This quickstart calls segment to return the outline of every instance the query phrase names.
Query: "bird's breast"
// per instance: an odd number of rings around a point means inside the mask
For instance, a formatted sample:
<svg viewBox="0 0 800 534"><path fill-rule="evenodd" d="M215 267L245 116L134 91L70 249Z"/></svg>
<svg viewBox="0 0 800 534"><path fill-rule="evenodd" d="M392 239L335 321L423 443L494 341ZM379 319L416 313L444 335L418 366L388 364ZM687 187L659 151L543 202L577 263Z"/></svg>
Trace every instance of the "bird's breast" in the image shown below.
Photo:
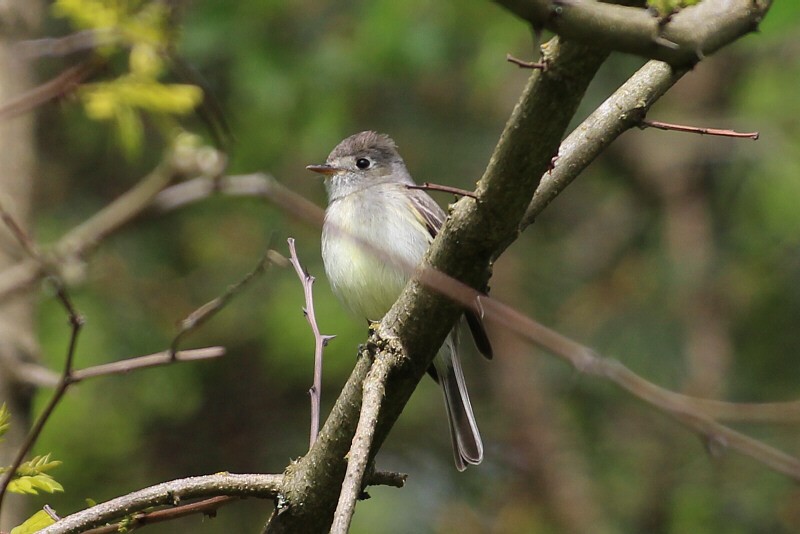
<svg viewBox="0 0 800 534"><path fill-rule="evenodd" d="M326 273L334 293L354 314L376 321L382 318L397 298L427 249L430 238L425 228L415 215L410 203L401 191L389 190L378 192L368 190L344 197L330 204L326 212L322 241L322 253Z"/></svg>

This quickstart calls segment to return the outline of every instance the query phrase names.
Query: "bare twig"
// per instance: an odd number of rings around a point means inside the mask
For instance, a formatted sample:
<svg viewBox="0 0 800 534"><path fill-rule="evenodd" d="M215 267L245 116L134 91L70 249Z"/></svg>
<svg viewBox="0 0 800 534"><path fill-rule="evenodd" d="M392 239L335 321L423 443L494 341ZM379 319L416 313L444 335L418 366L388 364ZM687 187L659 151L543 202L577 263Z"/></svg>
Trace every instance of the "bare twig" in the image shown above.
<svg viewBox="0 0 800 534"><path fill-rule="evenodd" d="M675 131L705 135L720 136L738 138L747 138L755 140L759 139L759 132L742 133L727 129L707 128L688 126L650 120L646 119L642 119L639 124L639 128L644 129L648 127L670 131Z"/></svg>
<svg viewBox="0 0 800 534"><path fill-rule="evenodd" d="M323 350L335 336L331 335L322 335L316 322L313 299L313 284L315 280L302 266L296 254L295 241L292 237L287 240L290 251L290 261L302 283L304 292L305 302L303 312L312 330L315 340L314 363L314 374L312 386L309 391L311 406L310 441L309 449L316 440L319 431L320 421L321 389L323 358Z"/></svg>
<svg viewBox="0 0 800 534"><path fill-rule="evenodd" d="M330 532L334 534L344 534L348 532L357 501L362 492L365 471L368 464L379 413L385 392L385 384L389 373L390 367L386 361L379 356L373 363L368 375L363 384L363 394L359 421L354 435L349 453L346 472Z"/></svg>
<svg viewBox="0 0 800 534"><path fill-rule="evenodd" d="M592 350L541 324L495 299L485 296L463 283L432 269L426 269L420 275L420 279L427 287L443 294L465 306L475 310L482 309L487 319L513 331L534 344L567 361L578 371L610 380L636 397L657 408L697 431L714 443L733 449L766 465L772 469L800 481L800 460L777 449L716 422L702 411L703 402L697 403L697 399L665 389L641 377L616 360L602 357Z"/></svg>
<svg viewBox="0 0 800 534"><path fill-rule="evenodd" d="M542 176L540 183L519 225L520 229L524 229L604 150L622 133L637 125L650 107L656 101L685 74L686 70L677 70L660 61L649 61L632 76L585 120L567 136L560 146L558 158L553 169ZM604 135L596 135L597 131L602 131Z"/></svg>
<svg viewBox="0 0 800 534"><path fill-rule="evenodd" d="M72 383L77 383L90 378L123 374L143 369L167 365L178 362L190 362L217 358L225 355L225 348L220 346L209 347L177 351L166 350L153 354L126 359L110 363L98 365L74 371L72 375Z"/></svg>
<svg viewBox="0 0 800 534"><path fill-rule="evenodd" d="M84 321L83 317L79 314L72 303L70 297L62 285L57 281L57 297L68 314L68 319L71 326L71 332L63 371L57 387L50 400L37 419L17 453L12 463L0 481L0 511L2 508L2 503L10 483L25 458L35 443L50 416L72 382L73 365L78 336Z"/></svg>
<svg viewBox="0 0 800 534"><path fill-rule="evenodd" d="M366 477L367 485L372 486L376 486L380 485L400 488L404 487L408 477L408 474L383 471L374 471Z"/></svg>
<svg viewBox="0 0 800 534"><path fill-rule="evenodd" d="M14 46L15 52L26 58L60 57L87 50L92 50L100 46L115 43L118 39L118 34L107 29L93 29L80 31L61 37L50 37L26 40L17 42Z"/></svg>
<svg viewBox="0 0 800 534"><path fill-rule="evenodd" d="M465 196L476 199L478 198L476 194L467 190L455 187L424 182L425 183L419 185L415 184L411 185L406 185L406 188L411 189L426 190L443 192L461 196Z"/></svg>
<svg viewBox="0 0 800 534"><path fill-rule="evenodd" d="M266 498L275 497L281 489L284 476L271 474L244 474L218 473L216 474L193 477L166 482L116 498L63 518L56 523L40 531L41 534L61 534L83 532L89 529L103 526L107 523L136 512L158 506L176 506L183 500L195 498L224 495L240 497L251 497Z"/></svg>
<svg viewBox="0 0 800 534"><path fill-rule="evenodd" d="M507 61L518 66L518 67L526 69L533 69L544 70L547 68L547 64L544 62L531 62L520 59L513 56L509 53L507 53L506 58Z"/></svg>
<svg viewBox="0 0 800 534"><path fill-rule="evenodd" d="M157 511L134 514L122 522L91 529L83 532L83 534L113 534L132 530L142 526L168 521L199 513L209 517L214 517L221 506L240 500L243 497L233 496L218 496L191 503Z"/></svg>
<svg viewBox="0 0 800 534"><path fill-rule="evenodd" d="M204 199L216 193L238 196L260 197L268 200L289 215L315 227L321 227L324 213L320 207L307 199L294 193L279 182L272 176L266 173L251 173L253 174L218 177L214 179L206 176L197 178L171 186L163 191L154 199L153 206L157 210L170 211Z"/></svg>
<svg viewBox="0 0 800 534"><path fill-rule="evenodd" d="M38 247L29 235L20 225L15 218L0 199L0 219L5 225L26 253L33 258L39 258L39 254Z"/></svg>
<svg viewBox="0 0 800 534"><path fill-rule="evenodd" d="M9 101L0 106L0 120L4 120L32 110L48 101L65 95L73 91L84 80L99 68L95 60L87 60L75 66L71 67L52 79Z"/></svg>
<svg viewBox="0 0 800 534"><path fill-rule="evenodd" d="M243 291L246 286L254 279L265 272L269 265L273 264L273 259L276 253L269 248L253 269L238 282L229 286L223 294L204 304L192 312L180 322L180 328L178 333L173 339L170 349L173 355L177 354L179 344L184 337L202 325L227 305L232 298Z"/></svg>

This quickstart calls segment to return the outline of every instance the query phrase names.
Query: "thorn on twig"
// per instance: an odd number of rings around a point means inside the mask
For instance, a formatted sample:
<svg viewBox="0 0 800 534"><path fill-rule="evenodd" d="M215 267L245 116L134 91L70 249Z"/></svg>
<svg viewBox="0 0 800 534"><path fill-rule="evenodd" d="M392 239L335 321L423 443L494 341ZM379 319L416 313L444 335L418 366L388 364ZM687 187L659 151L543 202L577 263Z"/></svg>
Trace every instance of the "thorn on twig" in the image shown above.
<svg viewBox="0 0 800 534"><path fill-rule="evenodd" d="M719 458L727 451L728 447L727 440L723 436L715 435L707 435L705 442L706 448L709 455L714 458Z"/></svg>
<svg viewBox="0 0 800 534"><path fill-rule="evenodd" d="M759 139L759 132L738 132L728 129L706 128L681 125L645 119L641 119L639 126L640 130L650 127L663 130L684 132L689 133L737 138L747 138L755 140Z"/></svg>
<svg viewBox="0 0 800 534"><path fill-rule="evenodd" d="M411 189L426 190L450 193L456 195L469 197L477 200L477 196L475 193L462 189L454 187L436 184L432 184L428 182L425 182L420 185L412 184L406 185L406 188Z"/></svg>
<svg viewBox="0 0 800 534"><path fill-rule="evenodd" d="M557 155L552 156L549 162L548 167L546 171L550 175L555 169L557 161L559 157L559 154L555 154Z"/></svg>
<svg viewBox="0 0 800 534"><path fill-rule="evenodd" d="M518 66L518 67L526 69L536 69L544 71L548 70L547 69L547 61L535 62L530 62L522 60L513 56L509 53L507 53L506 58L507 61Z"/></svg>

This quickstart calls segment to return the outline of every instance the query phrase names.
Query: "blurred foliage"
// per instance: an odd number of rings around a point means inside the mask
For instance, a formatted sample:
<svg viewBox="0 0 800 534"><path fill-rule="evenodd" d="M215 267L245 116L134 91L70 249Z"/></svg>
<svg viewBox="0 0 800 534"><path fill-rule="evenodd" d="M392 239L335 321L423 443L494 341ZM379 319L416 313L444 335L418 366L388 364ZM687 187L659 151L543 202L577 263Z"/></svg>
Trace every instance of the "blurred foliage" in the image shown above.
<svg viewBox="0 0 800 534"><path fill-rule="evenodd" d="M554 328L615 358L657 383L681 391L742 401L785 400L800 397L796 320L800 307L800 217L795 207L800 166L797 83L800 78L800 8L794 2L777 2L758 33L704 61L653 110L650 117L700 125L762 131L758 143L647 130L627 133L542 215L494 266L493 294ZM204 86L223 110L230 128L230 172L264 171L323 206L323 186L303 168L322 161L341 138L367 128L392 134L416 179L470 188L481 174L528 74L505 62L505 53L534 60L536 48L525 24L489 2L370 1L308 2L201 0L189 3L121 2L137 13L170 5L168 31L180 37L175 52L191 69L181 72L129 41L127 61L112 60L119 72L151 72L160 82ZM353 532L562 532L591 523L593 532L791 532L800 530L796 484L747 459L725 453L709 454L692 434L603 381L586 377L516 341L495 325L495 362L468 357L465 370L487 450L485 464L458 474L453 467L440 393L428 379L421 384L378 457L378 467L411 473L406 489L370 488L373 498L358 505ZM225 345L229 353L219 361L178 365L82 383L70 391L45 429L38 448L65 460L59 476L67 492L47 498L60 514L167 479L212 472L279 472L306 449L314 339L302 315L302 287L292 271L272 269L186 342L186 346ZM318 281L314 288L321 331L338 335L326 350L323 414L329 409L367 332L362 321L347 318L327 287L319 255L319 229L304 226L280 208L254 199L215 198L166 214L150 214L103 244L88 265L85 282L71 290L77 307L88 318L76 353L78 367L164 350L177 331L177 321L246 274L269 243L281 251L288 235L297 238L299 257ZM69 101L39 109L40 165L35 236L47 244L125 191L158 162L165 147L157 120L141 120L141 152L129 161L105 125L87 118ZM253 532L268 514L272 503L251 500L223 508L213 520L195 517L147 528L153 532ZM45 362L60 369L69 337L66 316L45 285L39 296L39 334ZM617 55L600 71L580 111L585 116L643 62ZM799 455L796 426L739 425L757 437ZM127 88L114 97L118 105L139 109L154 96ZM43 78L61 70L65 64L50 59L39 64ZM52 19L43 31L52 35L69 31L61 19ZM84 26L92 28L103 12L89 9ZM202 132L202 120L185 116L184 125ZM61 10L90 3L56 2Z"/></svg>
<svg viewBox="0 0 800 534"><path fill-rule="evenodd" d="M174 115L187 115L202 101L202 89L192 84L165 84L157 80L165 71L164 57L171 45L168 24L169 11L165 3L140 1L114 2L95 0L57 0L52 7L54 16L67 18L75 29L92 30L99 37L103 36L112 38L97 49L101 55L109 57L125 52L128 56L128 72L109 81L83 84L78 88L78 93L84 104L88 118L100 121L106 120L114 122L122 148L127 155L133 155L140 147L143 135L142 112L165 123L162 129L167 131L170 121L165 120Z"/></svg>

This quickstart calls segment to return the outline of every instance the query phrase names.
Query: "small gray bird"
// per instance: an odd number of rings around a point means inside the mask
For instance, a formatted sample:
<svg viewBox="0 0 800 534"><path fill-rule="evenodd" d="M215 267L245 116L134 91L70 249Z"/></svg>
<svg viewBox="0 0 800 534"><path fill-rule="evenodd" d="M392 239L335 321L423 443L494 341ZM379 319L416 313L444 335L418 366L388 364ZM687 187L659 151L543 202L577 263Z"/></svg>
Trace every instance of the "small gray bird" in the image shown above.
<svg viewBox="0 0 800 534"><path fill-rule="evenodd" d="M385 135L366 130L345 139L328 155L325 165L309 165L307 169L324 175L329 200L322 233L322 254L326 273L333 291L350 311L373 322L380 321L397 299L443 223L445 214L432 198L423 191L405 187L414 183L392 139ZM459 324L449 334L428 371L443 388L455 458L456 467L462 472L468 464L478 465L483 459L483 447L469 398L457 350ZM466 311L465 316L479 350L488 358L492 357L491 347L480 319L476 314Z"/></svg>

